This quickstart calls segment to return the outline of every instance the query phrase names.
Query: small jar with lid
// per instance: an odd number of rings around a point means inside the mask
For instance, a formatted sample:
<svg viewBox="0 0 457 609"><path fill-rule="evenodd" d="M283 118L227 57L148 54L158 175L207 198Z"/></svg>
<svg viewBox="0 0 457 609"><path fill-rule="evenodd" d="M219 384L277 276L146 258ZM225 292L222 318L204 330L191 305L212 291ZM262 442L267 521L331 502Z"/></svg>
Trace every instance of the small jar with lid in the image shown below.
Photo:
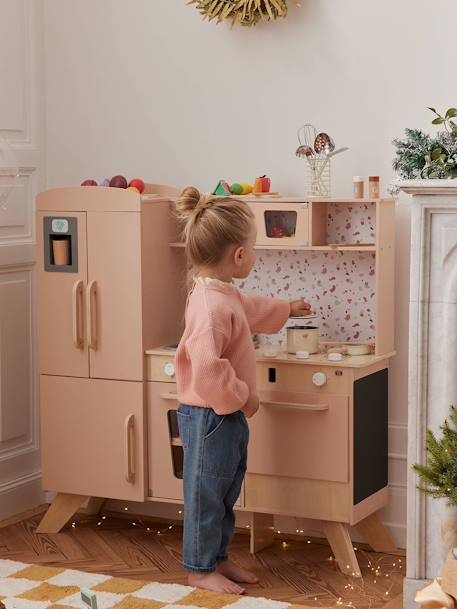
<svg viewBox="0 0 457 609"><path fill-rule="evenodd" d="M359 199L363 199L364 197L364 177L362 176L354 176L353 179L353 194L354 198Z"/></svg>
<svg viewBox="0 0 457 609"><path fill-rule="evenodd" d="M380 198L380 180L379 176L369 176L369 198L372 199L376 199Z"/></svg>

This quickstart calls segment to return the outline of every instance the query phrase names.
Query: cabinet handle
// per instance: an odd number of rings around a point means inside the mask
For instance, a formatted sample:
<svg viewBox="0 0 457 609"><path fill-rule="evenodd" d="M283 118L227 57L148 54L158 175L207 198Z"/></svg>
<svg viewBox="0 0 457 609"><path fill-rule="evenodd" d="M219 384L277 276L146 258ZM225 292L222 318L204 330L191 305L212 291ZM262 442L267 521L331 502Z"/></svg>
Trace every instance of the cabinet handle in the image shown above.
<svg viewBox="0 0 457 609"><path fill-rule="evenodd" d="M265 406L277 407L287 409L291 409L305 411L314 411L316 412L327 411L329 408L328 404L303 404L291 402L268 401L264 400L260 400L260 403Z"/></svg>
<svg viewBox="0 0 457 609"><path fill-rule="evenodd" d="M178 398L178 397L177 393L167 392L169 393L164 393L160 394L160 396L162 399L169 400L177 400Z"/></svg>
<svg viewBox="0 0 457 609"><path fill-rule="evenodd" d="M84 344L84 340L81 334L81 304L83 292L83 280L79 280L74 283L72 293L73 304L72 317L73 336L73 340L74 346L78 349L83 348Z"/></svg>
<svg viewBox="0 0 457 609"><path fill-rule="evenodd" d="M124 461L125 477L126 481L130 483L134 481L135 476L134 467L133 442L134 422L134 414L129 414L126 418L124 422Z"/></svg>
<svg viewBox="0 0 457 609"><path fill-rule="evenodd" d="M86 310L87 320L88 342L89 349L97 350L97 309L96 304L97 288L96 281L92 280L88 285L86 289Z"/></svg>

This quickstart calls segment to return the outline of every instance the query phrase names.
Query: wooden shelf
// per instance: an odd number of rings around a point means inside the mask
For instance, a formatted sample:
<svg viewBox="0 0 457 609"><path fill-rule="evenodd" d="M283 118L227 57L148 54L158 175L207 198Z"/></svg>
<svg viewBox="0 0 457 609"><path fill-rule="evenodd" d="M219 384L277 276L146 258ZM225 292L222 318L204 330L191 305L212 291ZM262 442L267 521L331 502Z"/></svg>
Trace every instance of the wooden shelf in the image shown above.
<svg viewBox="0 0 457 609"><path fill-rule="evenodd" d="M258 245L254 246L254 249L263 250L273 250L280 251L284 250L307 251L318 251L331 252L340 251L369 252L376 252L376 245L371 244L367 245L361 244L356 245L350 245L330 246L326 245L318 246L297 246L289 245L291 246L275 245ZM183 248L185 247L184 243L176 242L168 244L171 248Z"/></svg>

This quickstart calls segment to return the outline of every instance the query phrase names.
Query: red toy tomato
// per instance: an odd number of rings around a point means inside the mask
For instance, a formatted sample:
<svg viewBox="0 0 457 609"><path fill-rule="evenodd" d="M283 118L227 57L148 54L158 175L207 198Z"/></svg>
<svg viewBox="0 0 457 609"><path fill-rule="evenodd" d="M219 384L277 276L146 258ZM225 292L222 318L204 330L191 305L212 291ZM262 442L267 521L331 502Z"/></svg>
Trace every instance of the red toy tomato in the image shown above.
<svg viewBox="0 0 457 609"><path fill-rule="evenodd" d="M81 186L97 186L97 182L95 180L91 179L87 179L81 183Z"/></svg>
<svg viewBox="0 0 457 609"><path fill-rule="evenodd" d="M130 187L136 187L141 194L144 190L145 186L144 181L138 178L131 180L128 185Z"/></svg>

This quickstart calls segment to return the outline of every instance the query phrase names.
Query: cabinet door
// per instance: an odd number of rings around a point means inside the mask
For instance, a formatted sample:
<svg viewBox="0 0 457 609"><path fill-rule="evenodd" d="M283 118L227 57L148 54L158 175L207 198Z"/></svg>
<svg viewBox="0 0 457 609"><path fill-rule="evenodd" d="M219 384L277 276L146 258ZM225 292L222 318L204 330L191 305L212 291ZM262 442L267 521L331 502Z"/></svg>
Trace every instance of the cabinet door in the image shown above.
<svg viewBox="0 0 457 609"><path fill-rule="evenodd" d="M300 246L304 247L309 246L309 216L308 203L295 203L255 202L251 204L251 208L254 213L257 226L257 234L256 245L261 246L269 245L277 246L283 249L291 248L295 246Z"/></svg>
<svg viewBox="0 0 457 609"><path fill-rule="evenodd" d="M140 501L145 499L143 383L57 377L42 375L40 379L40 392L43 488L47 490L92 496Z"/></svg>
<svg viewBox="0 0 457 609"><path fill-rule="evenodd" d="M88 281L86 297L87 320L90 361L90 377L97 378L132 380L143 380L141 278L141 247L140 214L136 212L88 212Z"/></svg>
<svg viewBox="0 0 457 609"><path fill-rule="evenodd" d="M249 446L248 473L294 477L341 482L347 482L349 478L349 397L283 392L260 392L261 408L250 421L251 434Z"/></svg>
<svg viewBox="0 0 457 609"><path fill-rule="evenodd" d="M85 336L84 301L87 276L86 213L60 212L38 212L37 217L37 285L39 371L44 374L63 375L78 377L89 377L88 349ZM54 216L58 218L64 216L67 220L71 218L75 219L77 247L73 243L73 251L76 252L77 263L71 271L56 266L45 264L45 251L50 251L52 244L44 240L50 239L49 233L45 235L45 224Z"/></svg>
<svg viewBox="0 0 457 609"><path fill-rule="evenodd" d="M177 409L179 405L176 398L176 385L171 383L155 382L147 382L148 424L149 483L152 497L183 500L182 472L183 468L183 451L177 424Z"/></svg>

